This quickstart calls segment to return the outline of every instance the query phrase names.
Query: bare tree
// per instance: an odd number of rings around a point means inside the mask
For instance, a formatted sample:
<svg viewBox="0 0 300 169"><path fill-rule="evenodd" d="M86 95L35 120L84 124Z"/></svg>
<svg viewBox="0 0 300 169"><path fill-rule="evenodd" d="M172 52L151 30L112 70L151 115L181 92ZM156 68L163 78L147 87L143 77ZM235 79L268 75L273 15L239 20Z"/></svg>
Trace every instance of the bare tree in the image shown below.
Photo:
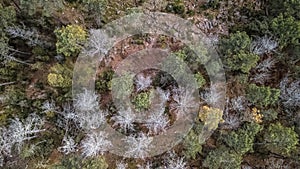
<svg viewBox="0 0 300 169"><path fill-rule="evenodd" d="M294 81L290 83L287 77L285 77L285 78L281 80L280 85L281 94L280 97L285 107L286 106L288 108L293 108L300 107L300 80Z"/></svg>
<svg viewBox="0 0 300 169"><path fill-rule="evenodd" d="M144 134L145 133L141 133L137 135L132 135L127 137L124 141L126 142L128 146L127 147L126 155L136 158L142 158L142 159L146 157L147 156L149 152L149 148L151 147L151 143L153 139L152 137L149 137Z"/></svg>
<svg viewBox="0 0 300 169"><path fill-rule="evenodd" d="M160 132L164 132L169 123L169 119L167 115L164 114L164 109L160 110L161 111L151 113L150 117L146 119L146 123L144 125L149 129L149 133L152 134L159 134Z"/></svg>
<svg viewBox="0 0 300 169"><path fill-rule="evenodd" d="M120 162L116 164L116 169L127 169L128 165L128 164L123 162L123 161Z"/></svg>
<svg viewBox="0 0 300 169"><path fill-rule="evenodd" d="M18 151L19 153L24 143L24 141L27 141L37 137L37 134L43 131L42 127L45 121L35 114L31 114L23 121L22 121L17 118L13 119L10 124L8 129L11 135L11 137Z"/></svg>
<svg viewBox="0 0 300 169"><path fill-rule="evenodd" d="M152 81L150 76L145 77L144 75L140 74L139 73L135 81L136 83L137 91L141 91L147 88L151 85Z"/></svg>
<svg viewBox="0 0 300 169"><path fill-rule="evenodd" d="M98 154L102 154L110 149L112 145L110 141L107 140L107 135L105 132L101 131L92 131L91 133L87 134L86 138L81 142L82 154L85 156L97 156Z"/></svg>
<svg viewBox="0 0 300 169"><path fill-rule="evenodd" d="M173 99L176 102L171 103L170 106L171 110L174 110L177 114L177 119L183 116L188 113L189 113L189 111L194 109L198 107L198 104L194 96L193 95L194 91L189 91L188 89L182 87L174 89L173 94L174 92Z"/></svg>
<svg viewBox="0 0 300 169"><path fill-rule="evenodd" d="M117 126L121 127L126 133L129 130L134 130L134 125L133 123L135 119L135 115L131 108L129 107L125 110L119 110L116 115L115 115L110 119L114 121L113 126L113 127Z"/></svg>
<svg viewBox="0 0 300 169"><path fill-rule="evenodd" d="M252 52L255 54L261 55L262 54L272 52L278 47L278 42L274 40L270 37L266 36L262 37L260 37L255 40L251 43L251 47L250 47Z"/></svg>
<svg viewBox="0 0 300 169"><path fill-rule="evenodd" d="M77 148L77 145L72 137L66 136L65 135L62 141L62 146L58 147L58 151L63 153L67 155L71 153L76 152Z"/></svg>
<svg viewBox="0 0 300 169"><path fill-rule="evenodd" d="M168 155L165 166L164 165L164 169L184 169L188 168L186 166L186 161L185 163L183 156L182 158L178 157L177 156L174 152L170 152L169 154L168 152Z"/></svg>

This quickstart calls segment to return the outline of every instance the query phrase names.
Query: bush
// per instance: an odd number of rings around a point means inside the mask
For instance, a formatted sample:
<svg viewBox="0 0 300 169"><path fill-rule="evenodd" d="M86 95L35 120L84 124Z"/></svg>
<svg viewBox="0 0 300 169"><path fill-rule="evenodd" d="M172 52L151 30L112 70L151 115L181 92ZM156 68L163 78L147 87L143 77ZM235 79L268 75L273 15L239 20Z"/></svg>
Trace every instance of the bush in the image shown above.
<svg viewBox="0 0 300 169"><path fill-rule="evenodd" d="M112 70L107 70L100 74L96 80L96 86L95 86L97 91L101 92L102 93L106 91L112 90L111 89L111 84L112 86L111 81L113 77L114 73L114 71Z"/></svg>
<svg viewBox="0 0 300 169"><path fill-rule="evenodd" d="M242 155L248 152L249 151L253 152L253 143L256 135L262 128L261 126L255 123L246 123L243 127L237 131L233 131L228 134L229 135L223 136L223 140L229 147L234 149L237 153Z"/></svg>
<svg viewBox="0 0 300 169"><path fill-rule="evenodd" d="M52 66L49 73L47 78L49 85L53 87L57 87L64 88L71 87L72 83L72 70L70 67L70 65L65 65L57 64L53 66Z"/></svg>
<svg viewBox="0 0 300 169"><path fill-rule="evenodd" d="M242 160L242 156L224 146L223 146L211 151L206 158L203 163L204 168L205 167L207 167L210 169L220 169L218 168L227 169L233 169L242 168L240 167Z"/></svg>
<svg viewBox="0 0 300 169"><path fill-rule="evenodd" d="M240 53L230 56L228 56L228 57L225 62L226 62L226 65L232 70L240 71L244 73L248 73L251 69L251 68L255 67L259 59L259 57L258 55L247 52L241 51Z"/></svg>
<svg viewBox="0 0 300 169"><path fill-rule="evenodd" d="M184 4L182 0L176 0L173 2L171 2L167 4L166 9L167 12L178 14L184 14L185 12L185 8Z"/></svg>
<svg viewBox="0 0 300 169"><path fill-rule="evenodd" d="M290 16L288 17L284 17L281 13L280 15L272 20L271 24L271 28L274 35L279 39L279 43L281 48L287 47L289 45L299 45L300 35L300 21L297 21L294 17Z"/></svg>
<svg viewBox="0 0 300 169"><path fill-rule="evenodd" d="M71 169L75 168L88 169L107 169L108 167L108 165L103 157L101 157L82 159L83 158L72 156L74 157L66 157L61 160L60 164L57 164L51 167L53 169Z"/></svg>
<svg viewBox="0 0 300 169"><path fill-rule="evenodd" d="M198 88L202 88L206 83L206 81L202 74L199 72L194 75L194 76L198 85Z"/></svg>
<svg viewBox="0 0 300 169"><path fill-rule="evenodd" d="M278 89L274 89L269 87L265 87L265 86L260 87L254 84L251 84L247 87L246 92L246 96L249 101L254 104L258 106L264 107L265 106L273 105L277 102L280 95L280 90Z"/></svg>
<svg viewBox="0 0 300 169"><path fill-rule="evenodd" d="M185 157L189 159L192 158L190 159L195 159L197 154L201 152L202 150L202 146L199 141L198 135L196 134L194 130L191 130L185 139L183 144L184 144L185 151L184 152Z"/></svg>
<svg viewBox="0 0 300 169"><path fill-rule="evenodd" d="M135 109L140 110L138 111L144 110L149 108L151 103L151 92L143 92L141 93L140 93L134 97L133 102L133 103L135 107Z"/></svg>
<svg viewBox="0 0 300 169"><path fill-rule="evenodd" d="M78 25L68 25L65 27L63 27L59 29L56 29L54 32L57 38L56 46L57 52L57 53L61 53L65 55L66 56L75 56L79 53L87 39L87 33L84 29L84 28Z"/></svg>
<svg viewBox="0 0 300 169"><path fill-rule="evenodd" d="M298 139L299 138L297 134L294 130L294 128L285 127L280 124L281 123L277 123L275 124L271 124L264 132L264 140L266 143L266 148L270 151L274 153L286 156L290 155L291 153L297 149Z"/></svg>
<svg viewBox="0 0 300 169"><path fill-rule="evenodd" d="M231 33L229 38L225 38L221 40L220 45L221 45L220 48L221 52L225 55L232 55L240 53L241 50L245 50L246 51L250 49L251 40L249 36L248 36L246 32L239 32L239 31L237 32L232 34Z"/></svg>

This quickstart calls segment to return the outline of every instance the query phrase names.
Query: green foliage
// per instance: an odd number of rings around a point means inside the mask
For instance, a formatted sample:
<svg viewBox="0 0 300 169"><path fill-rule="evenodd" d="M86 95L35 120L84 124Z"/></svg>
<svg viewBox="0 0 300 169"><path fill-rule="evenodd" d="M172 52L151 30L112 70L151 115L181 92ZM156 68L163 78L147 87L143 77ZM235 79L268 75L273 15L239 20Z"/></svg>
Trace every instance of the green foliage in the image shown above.
<svg viewBox="0 0 300 169"><path fill-rule="evenodd" d="M64 88L71 87L72 83L72 67L69 65L63 64L65 65L59 64L55 64L55 65L51 67L50 72L47 77L49 85L53 87L57 87Z"/></svg>
<svg viewBox="0 0 300 169"><path fill-rule="evenodd" d="M263 106L273 105L277 102L280 95L280 91L281 90L263 86L261 87L260 87L254 84L251 84L247 87L246 92L246 96L249 101L254 104L258 106L265 107Z"/></svg>
<svg viewBox="0 0 300 169"><path fill-rule="evenodd" d="M268 4L267 5L271 15L276 16L280 13L283 13L284 16L292 16L298 19L300 19L300 12L299 14L300 8L300 0L270 0L272 1L267 1Z"/></svg>
<svg viewBox="0 0 300 169"><path fill-rule="evenodd" d="M3 7L0 3L0 20L1 26L0 24L1 35L4 36L2 35L6 32L3 30L9 26L12 26L13 24L16 20L16 13L13 6L5 7Z"/></svg>
<svg viewBox="0 0 300 169"><path fill-rule="evenodd" d="M151 92L143 92L138 94L134 97L133 102L134 105L136 107L134 108L141 111L142 110L148 109L150 107L151 101Z"/></svg>
<svg viewBox="0 0 300 169"><path fill-rule="evenodd" d="M278 112L276 110L272 109L267 109L269 110L264 110L262 111L263 119L266 121L271 121L277 119Z"/></svg>
<svg viewBox="0 0 300 169"><path fill-rule="evenodd" d="M242 161L242 156L238 154L234 151L227 148L227 147L222 146L212 151L211 151L206 158L203 163L204 168L205 167L207 167L210 169L220 169L218 168L227 169L239 169Z"/></svg>
<svg viewBox="0 0 300 169"><path fill-rule="evenodd" d="M234 33L229 36L229 38L222 39L220 45L220 49L221 51L224 55L226 57L224 61L225 63L231 70L236 71L240 71L244 73L248 73L252 67L253 68L256 65L259 59L259 56L249 52L251 41L250 37L245 33L247 32L241 32L237 31L239 32Z"/></svg>
<svg viewBox="0 0 300 169"><path fill-rule="evenodd" d="M199 88L203 87L206 83L206 80L205 79L199 71L198 73L197 73L194 75L196 79L196 81L198 85Z"/></svg>
<svg viewBox="0 0 300 169"><path fill-rule="evenodd" d="M107 169L108 167L108 165L103 157L100 157L83 159L80 157L72 156L74 157L69 157L63 158L60 164L55 165L52 167L50 168L55 169L92 169Z"/></svg>
<svg viewBox="0 0 300 169"><path fill-rule="evenodd" d="M42 16L50 17L55 11L62 10L64 7L63 0L58 0L52 1L46 0L48 1L42 0L20 0L20 7L22 11L30 16L40 13L42 14Z"/></svg>
<svg viewBox="0 0 300 169"><path fill-rule="evenodd" d="M100 74L96 80L96 90L100 92L103 92L111 90L111 81L113 77L114 71L110 69L110 70L105 71Z"/></svg>
<svg viewBox="0 0 300 169"><path fill-rule="evenodd" d="M264 140L266 143L266 148L270 151L274 153L279 154L286 156L290 155L291 153L297 149L298 140L299 138L297 134L294 130L294 128L285 127L280 124L281 123L277 123L275 124L271 124L264 132Z"/></svg>
<svg viewBox="0 0 300 169"><path fill-rule="evenodd" d="M248 73L251 69L251 68L255 67L259 59L259 57L258 55L247 52L241 51L240 53L230 56L226 59L226 65L232 70L236 70L240 71L244 73Z"/></svg>
<svg viewBox="0 0 300 169"><path fill-rule="evenodd" d="M57 52L57 53L61 53L65 55L66 56L75 56L79 53L87 39L87 33L84 29L84 28L78 25L68 25L65 27L63 27L59 29L56 29L54 32L57 38L56 46Z"/></svg>
<svg viewBox="0 0 300 169"><path fill-rule="evenodd" d="M238 30L238 32L230 34L229 38L225 38L221 40L220 45L220 49L224 55L231 55L241 53L241 49L242 50L248 51L250 48L251 40L249 36L248 36L246 32L239 32Z"/></svg>
<svg viewBox="0 0 300 169"><path fill-rule="evenodd" d="M235 150L237 153L242 155L248 152L248 151L252 152L253 150L253 144L255 137L258 132L262 130L262 128L259 124L255 123L246 123L243 127L237 131L233 131L223 137L223 141L231 148Z"/></svg>
<svg viewBox="0 0 300 169"><path fill-rule="evenodd" d="M296 20L293 16L285 17L281 14L280 15L272 20L271 24L271 28L274 35L279 39L279 43L281 47L281 48L285 47L289 45L299 45L300 35L300 21Z"/></svg>
<svg viewBox="0 0 300 169"><path fill-rule="evenodd" d="M185 150L184 153L185 157L189 159L195 159L197 154L201 152L202 150L202 146L199 141L199 137L198 134L196 134L194 130L191 130L185 139L183 145Z"/></svg>
<svg viewBox="0 0 300 169"><path fill-rule="evenodd" d="M82 2L81 2L84 6L86 11L95 12L103 11L103 9L104 9L107 2L106 0L82 0Z"/></svg>
<svg viewBox="0 0 300 169"><path fill-rule="evenodd" d="M172 13L176 14L180 14L180 15L185 13L185 8L184 4L182 0L176 0L173 2L169 2L166 7L166 11Z"/></svg>

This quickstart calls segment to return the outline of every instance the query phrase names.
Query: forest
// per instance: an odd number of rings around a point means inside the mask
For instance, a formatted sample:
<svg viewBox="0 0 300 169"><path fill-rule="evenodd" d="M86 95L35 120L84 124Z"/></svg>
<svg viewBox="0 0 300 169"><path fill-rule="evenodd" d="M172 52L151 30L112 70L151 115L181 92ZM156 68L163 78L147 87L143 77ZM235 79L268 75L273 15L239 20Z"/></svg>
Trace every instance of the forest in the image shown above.
<svg viewBox="0 0 300 169"><path fill-rule="evenodd" d="M0 168L7 169L256 169L300 169L300 147L299 143L300 127L300 0L0 0Z"/></svg>

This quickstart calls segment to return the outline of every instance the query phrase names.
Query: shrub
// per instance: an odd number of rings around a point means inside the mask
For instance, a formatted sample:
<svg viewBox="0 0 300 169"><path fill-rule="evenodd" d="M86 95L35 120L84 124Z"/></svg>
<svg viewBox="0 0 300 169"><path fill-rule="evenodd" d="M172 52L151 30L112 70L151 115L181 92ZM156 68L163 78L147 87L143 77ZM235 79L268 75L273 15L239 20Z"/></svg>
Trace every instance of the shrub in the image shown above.
<svg viewBox="0 0 300 169"><path fill-rule="evenodd" d="M201 152L202 150L202 146L199 141L198 135L196 134L194 130L191 130L185 139L183 144L184 144L185 151L184 152L185 157L189 159L192 158L190 159L195 159L197 154Z"/></svg>
<svg viewBox="0 0 300 169"><path fill-rule="evenodd" d="M199 72L195 74L194 77L196 78L196 82L197 82L199 88L203 87L206 83L206 81L202 74Z"/></svg>
<svg viewBox="0 0 300 169"><path fill-rule="evenodd" d="M78 54L82 48L83 45L86 41L87 37L87 33L84 29L84 28L78 25L68 25L65 27L63 27L59 29L56 29L54 32L57 38L56 46L57 52L57 53L61 53L65 55L66 56L73 56Z"/></svg>
<svg viewBox="0 0 300 169"><path fill-rule="evenodd" d="M95 87L97 91L103 92L107 91L111 89L111 81L113 77L114 72L112 71L114 70L108 70L106 71L105 71L98 76L98 78L97 78L95 83L96 83Z"/></svg>
<svg viewBox="0 0 300 169"><path fill-rule="evenodd" d="M297 134L294 130L294 128L285 127L280 124L281 123L277 123L275 124L271 124L264 132L264 140L266 143L266 148L270 151L274 153L279 154L286 156L290 155L291 153L297 149L298 139L299 138Z"/></svg>
<svg viewBox="0 0 300 169"><path fill-rule="evenodd" d="M151 92L143 92L138 94L134 97L133 102L133 103L135 107L135 109L140 110L138 111L144 110L149 108L151 103Z"/></svg>
<svg viewBox="0 0 300 169"><path fill-rule="evenodd" d="M168 5L166 7L166 11L169 12L177 14L184 14L185 12L185 8L184 4L182 0L176 0L173 2L168 3Z"/></svg>
<svg viewBox="0 0 300 169"><path fill-rule="evenodd" d="M285 47L289 45L299 45L300 33L300 21L295 20L295 18L291 16L287 17L284 17L281 13L278 17L274 18L271 22L271 29L274 35L279 39L279 43L281 48Z"/></svg>
<svg viewBox="0 0 300 169"><path fill-rule="evenodd" d="M256 86L255 84L251 84L247 87L246 92L246 96L249 101L254 104L258 106L265 107L263 106L273 105L277 102L280 95L280 90L271 88L269 87L261 86L263 87Z"/></svg>
<svg viewBox="0 0 300 169"><path fill-rule="evenodd" d="M57 64L50 68L50 72L47 77L49 85L53 87L58 87L63 88L70 87L72 83L72 70L69 65L65 65Z"/></svg>
<svg viewBox="0 0 300 169"><path fill-rule="evenodd" d="M229 55L225 62L226 64L230 69L236 71L234 70L240 71L244 73L248 73L249 72L251 68L255 67L259 59L259 57L258 55L247 52L241 51L240 53L230 56Z"/></svg>
<svg viewBox="0 0 300 169"><path fill-rule="evenodd" d="M79 157L72 156L70 157L66 157L62 159L60 163L52 166L51 169L69 169L73 168L90 169L107 169L108 167L108 165L103 157L99 157L83 159Z"/></svg>
<svg viewBox="0 0 300 169"><path fill-rule="evenodd" d="M250 48L251 40L249 36L248 36L246 32L239 32L239 31L237 32L232 34L231 33L229 38L225 38L221 40L220 45L221 52L225 55L231 55L240 53L241 50L249 50Z"/></svg>
<svg viewBox="0 0 300 169"><path fill-rule="evenodd" d="M246 123L243 127L237 131L233 131L231 132L227 135L223 137L223 140L229 147L234 149L237 153L242 155L248 152L249 151L253 152L253 144L255 137L255 136L262 128L261 126L255 123Z"/></svg>
<svg viewBox="0 0 300 169"><path fill-rule="evenodd" d="M222 169L235 169L240 168L240 167L242 160L242 156L224 146L223 146L211 151L206 158L203 163L204 168L205 167L207 167L210 169L218 169L222 167Z"/></svg>

